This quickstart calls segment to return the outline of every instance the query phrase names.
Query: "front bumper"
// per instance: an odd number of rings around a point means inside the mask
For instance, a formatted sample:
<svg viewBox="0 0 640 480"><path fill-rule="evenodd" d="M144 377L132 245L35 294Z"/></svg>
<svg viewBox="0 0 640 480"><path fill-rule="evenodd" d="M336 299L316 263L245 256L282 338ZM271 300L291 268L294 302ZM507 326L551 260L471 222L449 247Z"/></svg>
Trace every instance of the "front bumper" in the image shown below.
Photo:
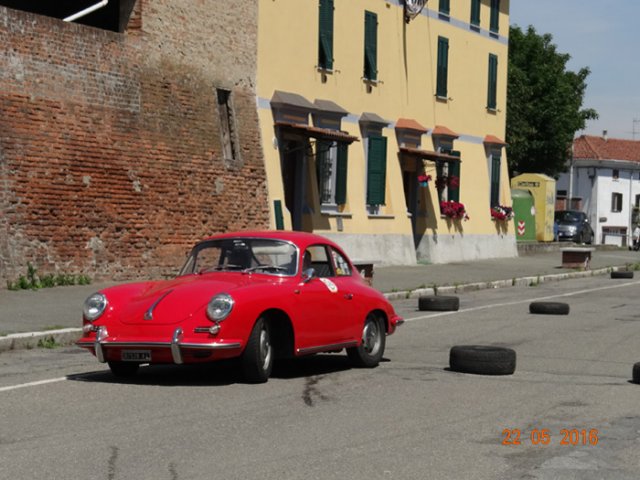
<svg viewBox="0 0 640 480"><path fill-rule="evenodd" d="M238 341L183 342L184 333L181 327L175 329L170 341L128 340L120 340L109 336L106 327L101 326L96 329L95 339L85 338L79 340L76 345L82 348L92 350L100 362L104 363L110 360L118 360L121 351L129 349L147 349L154 353L152 363L170 363L181 364L185 363L185 353L189 356L190 361L197 359L208 359L215 352L223 352L217 358L226 358L238 356L243 345ZM201 351L204 355L193 354Z"/></svg>

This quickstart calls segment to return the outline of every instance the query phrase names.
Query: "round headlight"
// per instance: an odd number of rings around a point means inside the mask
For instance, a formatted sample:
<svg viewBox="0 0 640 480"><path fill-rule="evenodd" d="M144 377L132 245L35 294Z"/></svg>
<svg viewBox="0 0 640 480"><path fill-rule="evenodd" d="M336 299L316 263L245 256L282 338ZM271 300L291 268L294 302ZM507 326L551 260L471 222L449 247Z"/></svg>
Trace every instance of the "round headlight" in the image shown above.
<svg viewBox="0 0 640 480"><path fill-rule="evenodd" d="M223 293L213 297L208 304L206 312L209 319L215 322L219 322L225 319L232 311L234 304L233 298L229 294Z"/></svg>
<svg viewBox="0 0 640 480"><path fill-rule="evenodd" d="M95 293L87 298L84 303L83 313L86 320L92 322L99 318L103 314L107 307L108 303L107 299L105 295L101 293Z"/></svg>

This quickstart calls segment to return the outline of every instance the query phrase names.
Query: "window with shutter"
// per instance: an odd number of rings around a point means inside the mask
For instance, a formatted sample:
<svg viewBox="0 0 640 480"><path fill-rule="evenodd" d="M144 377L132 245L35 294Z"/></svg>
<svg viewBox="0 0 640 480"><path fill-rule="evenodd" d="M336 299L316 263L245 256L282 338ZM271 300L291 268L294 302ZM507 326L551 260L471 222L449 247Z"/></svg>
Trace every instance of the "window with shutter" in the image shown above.
<svg viewBox="0 0 640 480"><path fill-rule="evenodd" d="M324 69L329 70L333 70L333 44L334 0L320 0L319 5L319 31L318 54L318 67Z"/></svg>
<svg viewBox="0 0 640 480"><path fill-rule="evenodd" d="M501 158L500 154L494 153L491 160L491 179L490 202L490 206L493 207L499 205L499 194L500 178Z"/></svg>
<svg viewBox="0 0 640 480"><path fill-rule="evenodd" d="M369 11L365 11L365 28L364 51L364 78L368 80L375 81L377 80L377 15L374 13Z"/></svg>
<svg viewBox="0 0 640 480"><path fill-rule="evenodd" d="M439 13L448 16L450 13L450 0L440 0L439 3Z"/></svg>
<svg viewBox="0 0 640 480"><path fill-rule="evenodd" d="M491 0L490 19L490 33L498 34L499 30L499 22L500 4L500 0Z"/></svg>
<svg viewBox="0 0 640 480"><path fill-rule="evenodd" d="M385 204L386 170L386 162L387 138L380 136L369 136L368 141L367 172L367 205L374 206Z"/></svg>
<svg viewBox="0 0 640 480"><path fill-rule="evenodd" d="M480 25L481 0L472 0L471 4L471 8L470 23L471 25L479 27Z"/></svg>
<svg viewBox="0 0 640 480"><path fill-rule="evenodd" d="M454 201L459 202L460 180L460 161L449 161L449 176L448 199L450 201ZM449 154L452 156L460 158L461 155L459 151L452 150ZM451 180L455 178L456 180Z"/></svg>
<svg viewBox="0 0 640 480"><path fill-rule="evenodd" d="M491 110L496 110L497 106L497 79L498 57L493 54L489 54L488 73L488 89L487 104L487 108Z"/></svg>
<svg viewBox="0 0 640 480"><path fill-rule="evenodd" d="M347 179L348 149L348 145L343 143L339 143L337 149L336 187L335 188L335 203L338 205L346 204L347 184Z"/></svg>
<svg viewBox="0 0 640 480"><path fill-rule="evenodd" d="M436 86L436 96L442 98L447 98L447 87L448 65L448 51L449 47L447 38L442 37L438 37L437 73Z"/></svg>
<svg viewBox="0 0 640 480"><path fill-rule="evenodd" d="M316 145L316 172L320 202L324 210L346 203L347 173L348 145L344 143L337 143L325 141L318 141Z"/></svg>

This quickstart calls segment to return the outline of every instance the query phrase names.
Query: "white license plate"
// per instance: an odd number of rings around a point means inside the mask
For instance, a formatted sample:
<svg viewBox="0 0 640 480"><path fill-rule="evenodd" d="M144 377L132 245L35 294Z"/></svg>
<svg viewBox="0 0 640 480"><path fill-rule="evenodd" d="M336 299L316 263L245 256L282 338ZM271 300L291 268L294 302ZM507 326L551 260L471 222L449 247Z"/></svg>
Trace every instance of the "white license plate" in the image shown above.
<svg viewBox="0 0 640 480"><path fill-rule="evenodd" d="M151 362L151 350L123 350L121 353L121 361L142 362Z"/></svg>

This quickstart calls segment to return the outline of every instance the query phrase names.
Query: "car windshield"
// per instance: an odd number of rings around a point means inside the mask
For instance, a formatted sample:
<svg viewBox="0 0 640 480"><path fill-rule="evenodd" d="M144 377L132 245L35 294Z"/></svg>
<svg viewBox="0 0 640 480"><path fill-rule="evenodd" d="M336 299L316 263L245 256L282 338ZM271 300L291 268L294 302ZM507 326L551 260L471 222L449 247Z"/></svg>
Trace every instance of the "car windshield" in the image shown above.
<svg viewBox="0 0 640 480"><path fill-rule="evenodd" d="M178 275L199 274L218 271L231 271L254 272L276 275L294 275L297 270L297 250L296 246L288 242L273 239L236 237L205 241L195 246Z"/></svg>
<svg viewBox="0 0 640 480"><path fill-rule="evenodd" d="M578 212L564 211L558 211L560 212L556 212L555 219L559 222L578 222L579 220L579 216Z"/></svg>

